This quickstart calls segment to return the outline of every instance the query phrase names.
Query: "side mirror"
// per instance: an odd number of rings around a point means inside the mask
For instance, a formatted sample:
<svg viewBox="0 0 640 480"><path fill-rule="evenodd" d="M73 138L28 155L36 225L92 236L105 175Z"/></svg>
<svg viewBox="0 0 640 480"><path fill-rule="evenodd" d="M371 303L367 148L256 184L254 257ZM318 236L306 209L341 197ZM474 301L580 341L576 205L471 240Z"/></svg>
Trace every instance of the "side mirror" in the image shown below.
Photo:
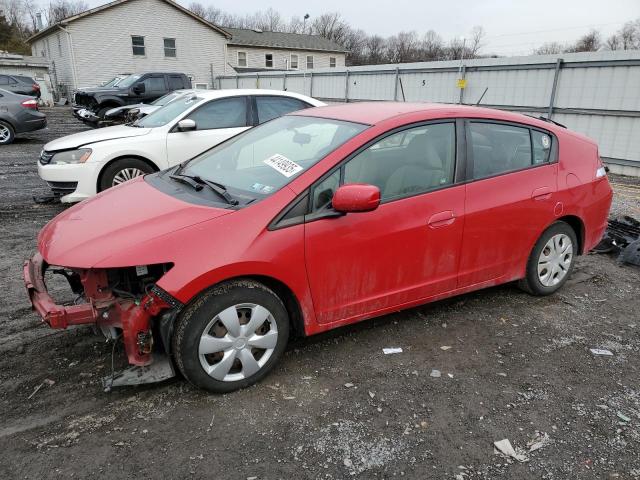
<svg viewBox="0 0 640 480"><path fill-rule="evenodd" d="M140 94L144 93L146 89L144 83L138 83L140 84L136 84L133 88L133 92L136 94Z"/></svg>
<svg viewBox="0 0 640 480"><path fill-rule="evenodd" d="M373 185L363 184L347 184L338 188L334 194L332 201L332 205L333 209L341 213L360 212L365 212L374 210L380 205L380 192L379 188Z"/></svg>
<svg viewBox="0 0 640 480"><path fill-rule="evenodd" d="M178 122L177 126L177 130L183 132L196 130L197 126L194 120L190 119L183 119Z"/></svg>

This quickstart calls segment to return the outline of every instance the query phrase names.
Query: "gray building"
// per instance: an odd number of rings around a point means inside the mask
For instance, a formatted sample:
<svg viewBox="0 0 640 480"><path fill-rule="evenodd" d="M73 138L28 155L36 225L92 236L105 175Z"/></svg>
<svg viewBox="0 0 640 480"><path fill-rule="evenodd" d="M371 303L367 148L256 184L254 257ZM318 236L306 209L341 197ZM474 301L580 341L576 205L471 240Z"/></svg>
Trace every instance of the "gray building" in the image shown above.
<svg viewBox="0 0 640 480"><path fill-rule="evenodd" d="M27 76L35 80L41 86L41 99L44 103L49 105L53 104L52 85L49 73L49 64L47 60L40 57L27 56L12 54L0 53L0 74Z"/></svg>
<svg viewBox="0 0 640 480"><path fill-rule="evenodd" d="M62 93L68 94L79 87L96 85L109 80L119 74L149 71L173 71L188 74L196 88L212 88L217 76L234 71L244 51L245 65L271 69L282 69L285 64L291 69L291 60L297 58L298 70L332 65L344 66L345 52L332 42L310 35L297 35L222 28L212 24L171 0L116 0L67 18L38 32L29 39L33 56L49 61L52 80Z"/></svg>

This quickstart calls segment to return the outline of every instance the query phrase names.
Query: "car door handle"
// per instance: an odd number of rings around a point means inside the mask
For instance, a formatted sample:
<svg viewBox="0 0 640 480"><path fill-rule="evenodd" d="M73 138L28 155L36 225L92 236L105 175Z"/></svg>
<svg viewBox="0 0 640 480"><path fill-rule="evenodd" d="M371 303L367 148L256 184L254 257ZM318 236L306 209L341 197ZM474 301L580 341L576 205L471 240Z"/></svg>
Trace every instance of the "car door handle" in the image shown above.
<svg viewBox="0 0 640 480"><path fill-rule="evenodd" d="M431 216L428 221L428 226L431 228L436 228L444 226L451 225L455 220L455 216L452 211L449 210L437 213Z"/></svg>
<svg viewBox="0 0 640 480"><path fill-rule="evenodd" d="M533 190L532 195L532 199L539 200L545 200L551 197L552 193L552 189L550 187L544 186L545 187L540 187Z"/></svg>

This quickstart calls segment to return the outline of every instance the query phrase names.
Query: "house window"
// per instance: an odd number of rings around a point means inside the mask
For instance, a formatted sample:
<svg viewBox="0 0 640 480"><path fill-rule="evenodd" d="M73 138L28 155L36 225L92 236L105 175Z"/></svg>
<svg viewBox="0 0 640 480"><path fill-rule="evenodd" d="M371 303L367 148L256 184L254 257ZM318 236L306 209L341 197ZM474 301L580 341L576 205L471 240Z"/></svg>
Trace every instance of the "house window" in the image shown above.
<svg viewBox="0 0 640 480"><path fill-rule="evenodd" d="M290 68L293 69L298 69L298 55L296 54L291 54L290 61Z"/></svg>
<svg viewBox="0 0 640 480"><path fill-rule="evenodd" d="M60 57L62 54L62 49L61 38L60 34L57 34L57 38L58 50Z"/></svg>
<svg viewBox="0 0 640 480"><path fill-rule="evenodd" d="M238 51L237 54L237 66L240 67L247 67L247 53L243 51Z"/></svg>
<svg viewBox="0 0 640 480"><path fill-rule="evenodd" d="M205 90L208 89L208 84L206 83L195 83L194 86L195 89Z"/></svg>
<svg viewBox="0 0 640 480"><path fill-rule="evenodd" d="M330 57L329 60L329 67L334 68L336 67L336 57Z"/></svg>
<svg viewBox="0 0 640 480"><path fill-rule="evenodd" d="M142 36L133 36L131 37L132 41L132 49L133 55L138 56L145 56L145 48L144 37Z"/></svg>
<svg viewBox="0 0 640 480"><path fill-rule="evenodd" d="M165 57L176 57L176 39L174 38L164 38L164 53Z"/></svg>
<svg viewBox="0 0 640 480"><path fill-rule="evenodd" d="M265 67L269 68L273 68L273 54L271 53L267 53L269 54L265 54Z"/></svg>
<svg viewBox="0 0 640 480"><path fill-rule="evenodd" d="M307 69L313 69L314 67L314 59L313 55L308 55L306 58L306 63Z"/></svg>

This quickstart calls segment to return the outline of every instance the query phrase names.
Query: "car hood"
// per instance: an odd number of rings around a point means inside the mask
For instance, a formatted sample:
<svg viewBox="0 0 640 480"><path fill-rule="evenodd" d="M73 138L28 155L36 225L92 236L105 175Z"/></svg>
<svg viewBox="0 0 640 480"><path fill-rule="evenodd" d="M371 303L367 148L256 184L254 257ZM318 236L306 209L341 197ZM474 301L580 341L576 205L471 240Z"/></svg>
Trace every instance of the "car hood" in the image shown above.
<svg viewBox="0 0 640 480"><path fill-rule="evenodd" d="M113 88L94 87L92 88L85 88L77 91L76 94L89 94L89 95L97 93L102 94L112 94L121 93L123 89Z"/></svg>
<svg viewBox="0 0 640 480"><path fill-rule="evenodd" d="M233 210L191 204L177 199L150 186L141 176L131 181L105 191L68 209L49 222L41 231L38 237L38 249L48 264L73 268L107 268L150 264L149 257L158 258L158 263L168 262L162 256L162 252L145 250L145 244L152 240L200 223L233 213Z"/></svg>
<svg viewBox="0 0 640 480"><path fill-rule="evenodd" d="M125 125L118 125L104 128L89 130L66 136L52 141L46 144L44 148L45 151L54 151L71 149L98 142L123 138L136 137L148 134L153 129L147 128L130 127Z"/></svg>

